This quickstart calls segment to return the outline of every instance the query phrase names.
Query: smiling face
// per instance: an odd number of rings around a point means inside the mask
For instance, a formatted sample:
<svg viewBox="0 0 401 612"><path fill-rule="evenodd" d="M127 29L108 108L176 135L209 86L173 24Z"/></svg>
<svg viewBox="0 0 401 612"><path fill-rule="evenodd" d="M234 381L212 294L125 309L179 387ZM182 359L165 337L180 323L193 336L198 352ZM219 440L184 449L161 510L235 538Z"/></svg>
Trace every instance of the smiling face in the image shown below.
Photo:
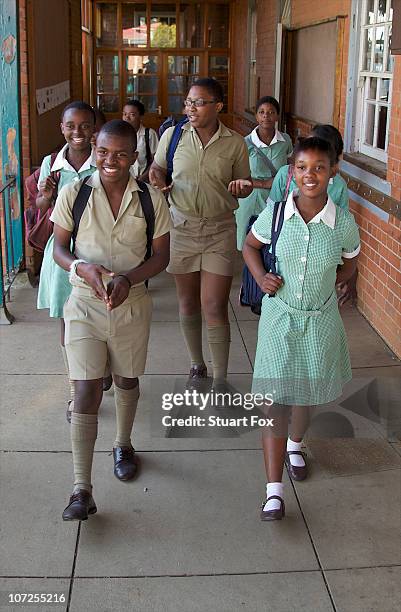
<svg viewBox="0 0 401 612"><path fill-rule="evenodd" d="M137 131L139 130L141 122L141 115L139 110L136 106L130 105L124 105L122 119L127 122L131 124L133 128Z"/></svg>
<svg viewBox="0 0 401 612"><path fill-rule="evenodd" d="M294 170L294 178L301 193L309 198L317 198L326 193L329 180L335 173L334 169L327 154L317 149L309 149L311 150L302 151L296 156Z"/></svg>
<svg viewBox="0 0 401 612"><path fill-rule="evenodd" d="M91 146L91 139L95 128L93 115L90 111L75 109L68 109L64 114L62 122L60 125L61 129L67 143L72 150L79 151L83 151Z"/></svg>
<svg viewBox="0 0 401 612"><path fill-rule="evenodd" d="M260 127L270 130L275 129L275 125L279 118L276 108L271 103L265 103L260 105L256 113L256 119Z"/></svg>
<svg viewBox="0 0 401 612"><path fill-rule="evenodd" d="M103 183L117 183L127 181L129 177L130 166L135 162L137 155L132 138L128 136L119 136L106 133L101 131L98 136L95 149L96 155L96 165Z"/></svg>
<svg viewBox="0 0 401 612"><path fill-rule="evenodd" d="M188 117L190 123L196 128L208 128L216 124L218 113L223 109L223 102L214 102L213 97L206 88L202 87L194 86L189 91L187 99L196 100L201 99L210 102L204 106L199 107L191 106L185 107L185 112Z"/></svg>

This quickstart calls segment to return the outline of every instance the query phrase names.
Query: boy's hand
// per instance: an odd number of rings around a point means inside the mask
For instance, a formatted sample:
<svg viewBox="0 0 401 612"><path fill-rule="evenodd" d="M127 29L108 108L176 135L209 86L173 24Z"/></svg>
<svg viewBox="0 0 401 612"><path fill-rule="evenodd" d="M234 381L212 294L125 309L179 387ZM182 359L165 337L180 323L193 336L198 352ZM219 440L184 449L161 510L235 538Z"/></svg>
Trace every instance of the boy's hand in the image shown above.
<svg viewBox="0 0 401 612"><path fill-rule="evenodd" d="M108 304L109 302L109 297L102 280L102 276L106 275L112 277L116 274L98 264L79 263L77 267L77 273L94 291L97 297Z"/></svg>
<svg viewBox="0 0 401 612"><path fill-rule="evenodd" d="M130 284L127 278L123 276L116 275L107 285L107 291L108 297L107 310L111 310L117 307L123 303L127 299L130 289Z"/></svg>
<svg viewBox="0 0 401 612"><path fill-rule="evenodd" d="M277 275L271 273L267 273L259 279L257 281L260 287L263 292L269 295L274 295L277 291L283 284L283 281L281 277Z"/></svg>
<svg viewBox="0 0 401 612"><path fill-rule="evenodd" d="M251 181L247 179L239 179L230 182L228 186L228 191L235 197L247 197L252 191L253 186Z"/></svg>
<svg viewBox="0 0 401 612"><path fill-rule="evenodd" d="M173 182L166 186L166 182L161 180L158 172L156 171L151 167L149 171L149 181L152 186L163 192L161 193L167 194L170 192L173 186Z"/></svg>
<svg viewBox="0 0 401 612"><path fill-rule="evenodd" d="M45 199L50 201L54 199L57 193L57 184L53 177L50 175L43 180L39 182L38 188L39 194Z"/></svg>

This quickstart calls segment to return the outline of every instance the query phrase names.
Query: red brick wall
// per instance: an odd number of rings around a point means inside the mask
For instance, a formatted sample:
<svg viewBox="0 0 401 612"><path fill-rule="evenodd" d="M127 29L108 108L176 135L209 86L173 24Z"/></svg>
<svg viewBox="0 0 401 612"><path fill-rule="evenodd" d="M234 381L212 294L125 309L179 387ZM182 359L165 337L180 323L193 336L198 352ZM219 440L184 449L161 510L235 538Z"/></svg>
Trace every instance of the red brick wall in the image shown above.
<svg viewBox="0 0 401 612"><path fill-rule="evenodd" d="M390 133L388 152L388 162L387 179L392 183L392 196L398 200L401 200L401 56L395 56L395 61L393 81L392 106L391 114Z"/></svg>

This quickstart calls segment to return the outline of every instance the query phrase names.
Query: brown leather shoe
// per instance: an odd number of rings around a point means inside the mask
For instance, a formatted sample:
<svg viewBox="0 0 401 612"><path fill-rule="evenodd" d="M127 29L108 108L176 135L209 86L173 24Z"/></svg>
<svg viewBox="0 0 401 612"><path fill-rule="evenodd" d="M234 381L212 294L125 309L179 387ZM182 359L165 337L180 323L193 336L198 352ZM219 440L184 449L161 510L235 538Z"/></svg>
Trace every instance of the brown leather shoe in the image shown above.
<svg viewBox="0 0 401 612"><path fill-rule="evenodd" d="M97 508L91 493L84 489L80 489L71 495L68 506L64 510L62 515L63 521L83 520L87 520L89 514L93 514L97 512Z"/></svg>
<svg viewBox="0 0 401 612"><path fill-rule="evenodd" d="M135 451L132 447L113 447L114 469L114 473L117 478L122 481L132 480L137 475L140 463L139 458L136 456Z"/></svg>
<svg viewBox="0 0 401 612"><path fill-rule="evenodd" d="M280 497L276 495L272 495L263 502L260 517L262 521L281 520L285 515L285 507L284 500ZM267 511L262 510L266 504L270 499L276 499L280 501L280 507L281 508Z"/></svg>
<svg viewBox="0 0 401 612"><path fill-rule="evenodd" d="M306 455L301 451L287 451L285 457L285 463L288 472L291 478L296 481L301 481L305 480L308 474L308 468L306 462ZM302 456L305 462L305 466L299 467L292 465L290 459L290 455L298 455Z"/></svg>

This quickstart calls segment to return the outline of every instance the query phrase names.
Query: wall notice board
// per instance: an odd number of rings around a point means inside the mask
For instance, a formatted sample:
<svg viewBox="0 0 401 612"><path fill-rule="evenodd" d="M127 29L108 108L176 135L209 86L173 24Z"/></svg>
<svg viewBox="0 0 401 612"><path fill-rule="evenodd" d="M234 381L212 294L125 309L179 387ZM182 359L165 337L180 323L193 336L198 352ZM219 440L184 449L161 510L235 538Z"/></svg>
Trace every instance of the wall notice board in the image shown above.
<svg viewBox="0 0 401 612"><path fill-rule="evenodd" d="M316 123L332 123L335 99L337 39L337 21L332 21L304 28L294 31L290 77L290 113Z"/></svg>

